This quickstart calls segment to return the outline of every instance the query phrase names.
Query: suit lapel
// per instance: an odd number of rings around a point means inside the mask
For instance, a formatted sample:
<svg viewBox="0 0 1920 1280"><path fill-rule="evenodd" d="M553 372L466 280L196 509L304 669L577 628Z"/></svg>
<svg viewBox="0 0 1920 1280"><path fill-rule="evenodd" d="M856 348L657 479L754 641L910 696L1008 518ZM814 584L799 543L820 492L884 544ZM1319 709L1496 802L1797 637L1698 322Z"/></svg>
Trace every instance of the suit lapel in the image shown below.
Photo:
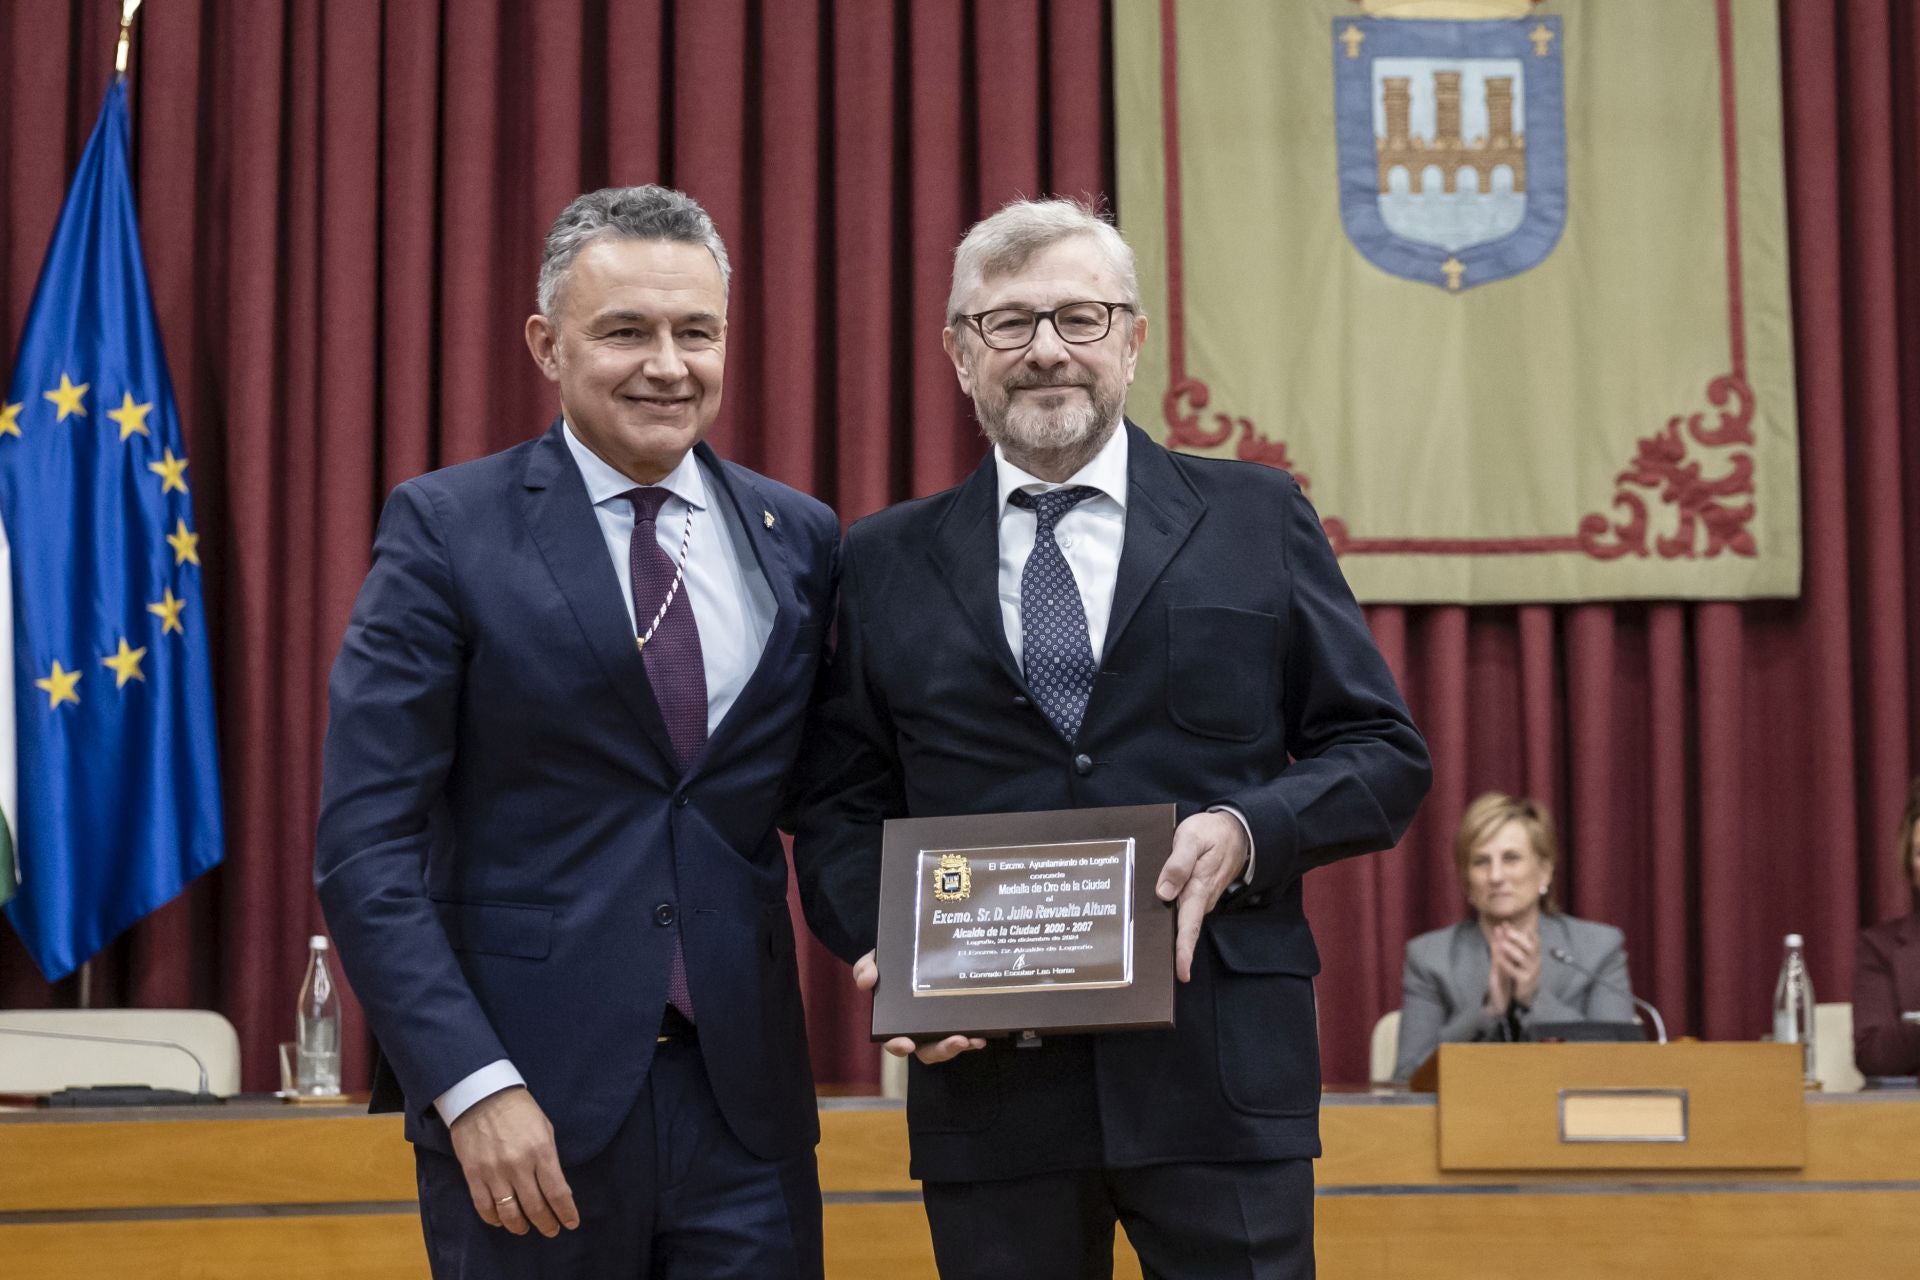
<svg viewBox="0 0 1920 1280"><path fill-rule="evenodd" d="M623 587L614 569L589 496L556 423L532 450L525 475L524 508L528 529L605 676L672 773L679 772L670 738L639 652L621 594Z"/></svg>
<svg viewBox="0 0 1920 1280"><path fill-rule="evenodd" d="M1562 916L1545 914L1544 910L1540 916L1539 939L1542 985L1570 1007L1579 1007L1574 997L1583 983L1592 981L1571 965L1554 960L1552 952L1562 950L1579 964L1586 965L1588 960L1574 953L1571 932Z"/></svg>
<svg viewBox="0 0 1920 1280"><path fill-rule="evenodd" d="M768 682L777 680L786 656L791 652L802 606L797 594L789 530L767 519L775 507L744 469L728 468L708 445L701 443L694 448L714 495L713 508L718 519L732 522L734 529L742 530L777 605L771 629L753 672L689 771L697 769L709 756L717 756L741 730L741 723L753 715L767 694Z"/></svg>
<svg viewBox="0 0 1920 1280"><path fill-rule="evenodd" d="M1120 638L1146 598L1205 511L1205 506L1165 449L1129 421L1121 428L1128 432L1128 486L1126 527L1105 643L1106 654L1115 653Z"/></svg>
<svg viewBox="0 0 1920 1280"><path fill-rule="evenodd" d="M954 491L935 528L932 542L934 567L953 592L963 613L983 644L1017 685L1026 689L1026 682L1007 642L999 596L998 489L994 457L990 452L967 481Z"/></svg>

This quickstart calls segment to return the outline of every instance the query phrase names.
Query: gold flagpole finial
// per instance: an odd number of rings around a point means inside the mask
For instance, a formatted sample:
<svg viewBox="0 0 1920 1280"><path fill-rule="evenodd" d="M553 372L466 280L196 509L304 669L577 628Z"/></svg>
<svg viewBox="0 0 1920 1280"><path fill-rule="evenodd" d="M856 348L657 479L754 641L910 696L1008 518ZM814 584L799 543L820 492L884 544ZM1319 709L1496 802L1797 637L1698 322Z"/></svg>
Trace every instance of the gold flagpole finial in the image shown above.
<svg viewBox="0 0 1920 1280"><path fill-rule="evenodd" d="M135 14L143 0L122 0L122 10L115 66L117 75L124 76L128 65L131 37L131 29Z"/></svg>

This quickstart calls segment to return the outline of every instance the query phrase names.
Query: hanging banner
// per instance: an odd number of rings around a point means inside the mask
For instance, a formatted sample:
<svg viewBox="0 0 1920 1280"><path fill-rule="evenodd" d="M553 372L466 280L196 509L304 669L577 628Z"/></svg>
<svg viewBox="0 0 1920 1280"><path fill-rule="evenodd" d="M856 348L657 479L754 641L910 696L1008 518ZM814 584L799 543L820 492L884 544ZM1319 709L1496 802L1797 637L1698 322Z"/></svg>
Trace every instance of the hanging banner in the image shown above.
<svg viewBox="0 0 1920 1280"><path fill-rule="evenodd" d="M1176 449L1285 466L1308 489L1357 596L1369 602L1501 602L1647 598L1725 599L1797 595L1800 577L1798 462L1785 221L1777 12L1767 0L1123 0L1114 21L1120 222L1137 253L1151 336L1130 399L1131 417Z"/></svg>

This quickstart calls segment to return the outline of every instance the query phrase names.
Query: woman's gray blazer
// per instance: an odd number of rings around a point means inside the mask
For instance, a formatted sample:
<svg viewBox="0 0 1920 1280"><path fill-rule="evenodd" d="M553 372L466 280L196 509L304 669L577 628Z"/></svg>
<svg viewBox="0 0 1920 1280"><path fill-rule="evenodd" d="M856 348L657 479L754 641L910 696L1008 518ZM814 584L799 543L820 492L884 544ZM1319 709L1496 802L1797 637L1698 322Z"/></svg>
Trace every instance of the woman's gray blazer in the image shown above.
<svg viewBox="0 0 1920 1280"><path fill-rule="evenodd" d="M1482 1013L1490 965L1489 946L1476 920L1470 919L1417 936L1408 942L1403 973L1403 996L1394 1079L1404 1081L1443 1043L1506 1039L1506 1021ZM1534 1005L1518 1019L1523 1028L1529 1024L1571 1021L1630 1022L1634 1020L1623 935L1617 928L1558 914L1540 916L1541 978ZM1578 968L1552 957L1556 949L1568 952Z"/></svg>

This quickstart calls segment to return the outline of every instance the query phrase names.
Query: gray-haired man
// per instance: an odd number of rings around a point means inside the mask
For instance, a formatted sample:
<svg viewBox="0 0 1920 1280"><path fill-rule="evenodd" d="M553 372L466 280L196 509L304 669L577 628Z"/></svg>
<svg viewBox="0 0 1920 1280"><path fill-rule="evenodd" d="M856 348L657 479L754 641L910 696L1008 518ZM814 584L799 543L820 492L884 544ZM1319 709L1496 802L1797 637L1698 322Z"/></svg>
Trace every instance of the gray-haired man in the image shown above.
<svg viewBox="0 0 1920 1280"><path fill-rule="evenodd" d="M965 1034L886 1046L909 1061L908 1127L938 1265L945 1280L1102 1280L1111 1275L1115 1221L1123 1222L1147 1276L1289 1280L1310 1277L1319 1072L1312 981L1319 961L1303 910L1302 877L1313 867L1394 843L1428 787L1428 756L1306 499L1289 475L1266 467L1172 454L1123 418L1126 397L1146 335L1132 252L1115 229L1080 206L1055 200L1014 203L976 226L958 248L944 345L994 451L961 485L855 523L842 548L838 643L805 764L809 779L794 853L811 925L873 987L878 873L885 819L1174 802L1181 818L1156 889L1176 917L1174 1030L1046 1037L1020 1047Z"/></svg>
<svg viewBox="0 0 1920 1280"><path fill-rule="evenodd" d="M375 1102L402 1106L416 1150L423 1222L436 1277L801 1277L821 1274L815 1109L785 896L785 858L773 826L795 754L831 597L836 520L822 504L719 458L701 440L720 407L726 345L727 255L705 211L680 192L638 186L579 197L550 232L526 339L538 366L558 387L562 416L537 440L400 485L383 514L374 559L334 670L316 879L344 964L385 1056Z"/></svg>

